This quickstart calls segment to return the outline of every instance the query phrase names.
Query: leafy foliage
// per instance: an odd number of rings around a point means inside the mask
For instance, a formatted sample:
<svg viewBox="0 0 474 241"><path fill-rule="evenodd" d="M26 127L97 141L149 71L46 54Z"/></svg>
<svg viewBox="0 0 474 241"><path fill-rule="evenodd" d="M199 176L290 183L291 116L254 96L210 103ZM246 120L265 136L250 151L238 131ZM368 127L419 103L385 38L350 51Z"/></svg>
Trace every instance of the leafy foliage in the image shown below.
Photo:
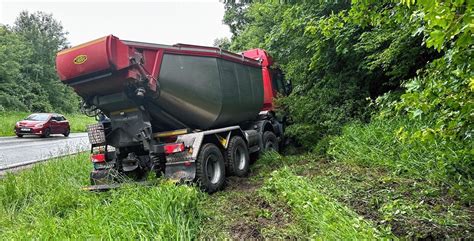
<svg viewBox="0 0 474 241"><path fill-rule="evenodd" d="M230 48L230 44L231 44L229 39L226 37L222 37L224 38L216 38L213 43L213 46L216 47L217 47L227 50Z"/></svg>
<svg viewBox="0 0 474 241"><path fill-rule="evenodd" d="M415 4L423 14L423 18L427 23L424 30L426 37L426 45L444 52L442 56L431 63L427 69L414 78L405 82L406 93L401 96L401 100L393 105L395 110L407 115L412 119L422 119L435 120L432 125L425 126L413 134L424 139L438 136L447 139L455 139L464 141L472 144L474 120L473 116L474 104L474 92L472 88L474 81L474 57L474 22L473 1L420 1Z"/></svg>
<svg viewBox="0 0 474 241"><path fill-rule="evenodd" d="M325 136L339 133L342 125L353 120L369 120L368 98L374 99L389 91L399 91L401 82L415 76L417 71L425 66L427 61L434 59L438 53L421 45L424 37L420 34L412 34L421 20L414 18L401 23L397 20L410 18L410 9L391 2L378 2L368 6L361 4L351 4L346 1L331 3L326 2L281 4L268 1L252 3L242 8L244 19L238 34L233 36L231 48L236 51L258 47L268 50L277 60L295 86L294 93L287 98L282 98L281 103L290 113L293 123L288 129L288 133L309 147ZM367 13L374 16L366 21ZM227 17L235 16L231 14Z"/></svg>
<svg viewBox="0 0 474 241"><path fill-rule="evenodd" d="M67 47L66 33L61 24L50 15L41 12L31 13L25 12L21 12L15 23L12 27L4 26L0 26L0 111L8 110L19 111L46 111L73 112L77 111L79 100L72 90L61 83L56 75L55 66L55 60L56 52Z"/></svg>
<svg viewBox="0 0 474 241"><path fill-rule="evenodd" d="M292 123L287 129L287 133L294 136L300 143L319 152L323 152L329 147L329 154L339 160L385 167L397 174L424 177L450 190L455 196L471 202L473 173L473 131L474 89L473 52L474 24L473 1L457 0L383 0L355 0L331 2L257 1L241 5L237 15L229 11L228 18L242 18L232 39L231 48L235 51L258 47L268 50L277 60L289 79L293 80L294 90L289 97L278 99L279 105L289 112ZM340 133L342 126L355 121L344 129L341 136L329 141ZM368 125L362 124L372 119L372 123Z"/></svg>
<svg viewBox="0 0 474 241"><path fill-rule="evenodd" d="M471 179L474 175L474 168L472 164L473 154L468 152L474 148L474 143L464 143L460 140L446 140L440 137L424 138L421 141L419 136L410 134L419 130L432 123L396 118L389 120L374 120L370 124L354 123L344 127L342 135L332 139L329 148L329 154L336 160L368 167L383 167L398 176L429 180L434 185L450 191L452 195L457 197L468 203L472 203L474 195L474 183Z"/></svg>
<svg viewBox="0 0 474 241"><path fill-rule="evenodd" d="M285 201L295 212L303 227L303 232L305 236L311 239L364 239L387 238L394 238L389 232L382 232L373 227L373 224L364 219L345 206L335 201L331 198L319 192L317 188L306 179L293 173L287 167L274 172L266 182L262 191L266 196L275 197L279 197Z"/></svg>
<svg viewBox="0 0 474 241"><path fill-rule="evenodd" d="M51 107L42 92L41 86L37 82L29 81L28 75L25 72L25 66L29 65L29 60L32 57L33 51L22 37L14 33L5 27L0 26L0 96L0 111L12 109L20 110L51 109Z"/></svg>

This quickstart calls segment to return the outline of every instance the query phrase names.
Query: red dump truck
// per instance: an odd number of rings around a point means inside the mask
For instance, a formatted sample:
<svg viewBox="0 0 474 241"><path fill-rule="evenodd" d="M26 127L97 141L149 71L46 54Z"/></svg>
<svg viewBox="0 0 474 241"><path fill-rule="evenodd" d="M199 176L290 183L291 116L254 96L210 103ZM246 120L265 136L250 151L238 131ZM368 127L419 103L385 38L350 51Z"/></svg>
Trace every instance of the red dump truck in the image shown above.
<svg viewBox="0 0 474 241"><path fill-rule="evenodd" d="M56 68L61 81L72 88L83 100L83 110L90 115L100 115L98 123L87 127L91 144L91 160L94 167L91 173L91 184L97 186L119 181L124 177L141 180L150 172L170 178L197 182L203 190L212 193L222 188L227 175L244 176L248 174L250 158L266 150L278 150L284 137L284 123L275 117L273 99L278 95L287 95L291 89L290 84L285 82L282 72L273 66L272 58L263 49L252 49L238 55L218 48L182 44L166 45L121 40L112 34L59 52L56 58Z"/></svg>

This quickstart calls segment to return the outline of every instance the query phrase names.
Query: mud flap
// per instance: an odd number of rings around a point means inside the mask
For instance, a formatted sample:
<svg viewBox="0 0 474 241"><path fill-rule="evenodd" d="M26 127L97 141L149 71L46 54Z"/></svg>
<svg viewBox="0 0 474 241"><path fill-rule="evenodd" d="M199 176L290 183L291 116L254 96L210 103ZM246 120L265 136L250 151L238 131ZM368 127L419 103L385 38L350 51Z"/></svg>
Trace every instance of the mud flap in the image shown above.
<svg viewBox="0 0 474 241"><path fill-rule="evenodd" d="M128 183L112 183L110 184L102 184L87 186L81 188L81 190L86 191L92 191L103 192L108 191L114 189L120 188L123 185ZM133 184L136 184L144 186L152 186L156 183L145 181L142 182L133 182Z"/></svg>
<svg viewBox="0 0 474 241"><path fill-rule="evenodd" d="M115 179L117 176L117 174L115 170L110 168L110 169L93 170L90 174L90 180L92 185L96 185L107 184L113 183Z"/></svg>
<svg viewBox="0 0 474 241"><path fill-rule="evenodd" d="M193 181L195 177L196 173L196 166L194 161L190 162L168 163L166 165L165 173L165 177L169 179L173 179L183 181Z"/></svg>
<svg viewBox="0 0 474 241"><path fill-rule="evenodd" d="M81 188L81 190L86 191L93 191L102 192L107 191L113 189L119 188L122 184L118 183L113 183L115 184L103 184L87 186Z"/></svg>

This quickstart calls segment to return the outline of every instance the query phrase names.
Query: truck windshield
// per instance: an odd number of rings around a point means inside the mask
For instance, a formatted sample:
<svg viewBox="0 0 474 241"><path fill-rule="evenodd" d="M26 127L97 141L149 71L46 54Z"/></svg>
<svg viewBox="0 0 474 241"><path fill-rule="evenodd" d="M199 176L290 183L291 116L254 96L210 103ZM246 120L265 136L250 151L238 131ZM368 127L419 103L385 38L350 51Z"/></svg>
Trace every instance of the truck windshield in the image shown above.
<svg viewBox="0 0 474 241"><path fill-rule="evenodd" d="M278 93L286 95L284 87L284 78L282 73L281 70L277 69L274 69L272 72L272 83L273 87Z"/></svg>
<svg viewBox="0 0 474 241"><path fill-rule="evenodd" d="M48 114L33 114L24 119L26 120L35 121L44 121L48 120L49 116Z"/></svg>

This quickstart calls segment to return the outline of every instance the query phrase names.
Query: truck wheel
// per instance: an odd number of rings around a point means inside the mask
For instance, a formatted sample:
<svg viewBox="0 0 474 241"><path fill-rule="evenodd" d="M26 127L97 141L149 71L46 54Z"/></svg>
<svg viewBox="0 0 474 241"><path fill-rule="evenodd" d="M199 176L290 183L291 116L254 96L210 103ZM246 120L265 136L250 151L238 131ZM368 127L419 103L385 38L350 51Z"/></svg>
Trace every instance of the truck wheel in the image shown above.
<svg viewBox="0 0 474 241"><path fill-rule="evenodd" d="M225 179L225 165L223 156L219 148L215 145L211 143L206 143L202 148L200 152L196 161L196 181L200 186L202 190L208 193L213 193L219 190L223 187Z"/></svg>
<svg viewBox="0 0 474 241"><path fill-rule="evenodd" d="M226 151L226 169L227 173L231 175L235 175L239 177L243 177L248 175L249 169L249 156L248 149L246 143L242 137L238 136L234 136L230 141L228 147Z"/></svg>
<svg viewBox="0 0 474 241"><path fill-rule="evenodd" d="M272 151L272 150L277 152L279 151L279 147L278 142L276 135L273 132L269 131L265 131L263 137L263 144L264 150L262 151Z"/></svg>

